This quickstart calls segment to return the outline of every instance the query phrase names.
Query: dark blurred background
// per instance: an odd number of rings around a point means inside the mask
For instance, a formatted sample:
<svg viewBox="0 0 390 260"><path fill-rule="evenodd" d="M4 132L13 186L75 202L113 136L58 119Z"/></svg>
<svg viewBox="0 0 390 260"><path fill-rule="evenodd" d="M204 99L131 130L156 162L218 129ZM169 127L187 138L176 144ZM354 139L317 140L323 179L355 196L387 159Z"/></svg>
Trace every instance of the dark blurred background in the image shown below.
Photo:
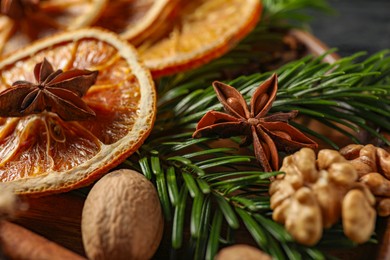
<svg viewBox="0 0 390 260"><path fill-rule="evenodd" d="M325 15L316 13L315 17L311 23L312 33L318 38L329 46L338 48L338 53L342 56L350 55L359 51L366 51L370 54L383 49L390 49L390 0L328 0L328 3L336 10L336 14Z"/></svg>

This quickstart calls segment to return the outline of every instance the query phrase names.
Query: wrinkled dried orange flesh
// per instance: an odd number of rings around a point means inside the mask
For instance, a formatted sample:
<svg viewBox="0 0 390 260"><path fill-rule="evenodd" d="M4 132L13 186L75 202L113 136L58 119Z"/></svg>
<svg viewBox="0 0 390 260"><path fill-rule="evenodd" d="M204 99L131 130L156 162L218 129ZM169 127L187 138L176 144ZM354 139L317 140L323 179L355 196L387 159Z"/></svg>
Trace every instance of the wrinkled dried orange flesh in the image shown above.
<svg viewBox="0 0 390 260"><path fill-rule="evenodd" d="M5 37L5 41L0 41L0 53L7 54L27 45L37 39L48 36L60 31L77 29L92 24L96 20L106 5L108 0L41 0L39 3L38 8L32 12L27 12L25 17L17 21L14 21L5 15L0 14L0 40L3 34ZM5 34L6 30L10 30L12 33ZM2 23L7 23L6 27L2 27Z"/></svg>
<svg viewBox="0 0 390 260"><path fill-rule="evenodd" d="M171 26L170 30L161 38L157 39L153 36L146 40L138 48L146 66L150 68L154 76L160 76L175 73L190 68L199 66L215 58L220 56L229 50L254 28L260 16L261 8L260 1L256 0L193 0L189 1L183 1L183 5L178 13L178 17L173 21L167 21L167 26Z"/></svg>
<svg viewBox="0 0 390 260"><path fill-rule="evenodd" d="M65 41L41 50L30 56L25 57L0 69L0 92L10 87L16 80L24 80L35 82L33 71L34 65L42 61L44 57L51 63L54 69L70 70L74 68L99 71L96 83L87 92L83 99L96 113L96 118L84 121L63 121L54 113L48 111L23 117L0 118L0 182L10 182L33 179L48 175L63 174L59 181L59 189L69 185L71 171L80 174L84 171L86 175L70 182L82 181L95 171L112 167L119 163L119 159L140 145L131 140L125 143L131 131L131 136L139 134L144 140L145 130L133 129L135 123L140 119L141 96L140 82L132 70L128 60L121 55L121 50L107 42L91 38L83 38L75 41ZM154 100L154 85L148 81L147 85L151 90L149 99ZM151 129L153 115L148 119L146 129ZM152 105L149 109L153 114L153 101L147 101ZM32 187L39 192L42 187Z"/></svg>
<svg viewBox="0 0 390 260"><path fill-rule="evenodd" d="M133 44L138 44L145 39L157 31L159 31L162 24L166 22L173 13L173 12L181 0L111 0L109 5L104 10L98 21L94 25L111 30L121 35L125 39L129 40Z"/></svg>

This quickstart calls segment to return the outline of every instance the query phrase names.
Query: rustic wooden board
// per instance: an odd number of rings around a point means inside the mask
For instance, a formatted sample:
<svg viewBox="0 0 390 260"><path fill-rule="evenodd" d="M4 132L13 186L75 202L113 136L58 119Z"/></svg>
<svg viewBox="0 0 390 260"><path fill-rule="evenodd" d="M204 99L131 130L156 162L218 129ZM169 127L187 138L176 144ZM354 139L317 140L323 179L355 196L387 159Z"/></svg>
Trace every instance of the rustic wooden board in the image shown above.
<svg viewBox="0 0 390 260"><path fill-rule="evenodd" d="M27 200L30 206L28 210L20 214L12 221L47 238L85 257L85 255L82 243L81 232L80 228L82 207L84 203L84 198L71 192L62 194L43 197ZM379 244L365 244L353 249L337 250L331 249L327 250L329 253L342 259L354 259L358 260L375 259L390 259L390 222L388 218L379 218L377 223L378 237ZM163 239L159 249L154 258L155 259L167 259L170 254L170 244L169 223L166 223L165 231ZM237 242L244 243L255 245L249 233L243 228L237 230Z"/></svg>

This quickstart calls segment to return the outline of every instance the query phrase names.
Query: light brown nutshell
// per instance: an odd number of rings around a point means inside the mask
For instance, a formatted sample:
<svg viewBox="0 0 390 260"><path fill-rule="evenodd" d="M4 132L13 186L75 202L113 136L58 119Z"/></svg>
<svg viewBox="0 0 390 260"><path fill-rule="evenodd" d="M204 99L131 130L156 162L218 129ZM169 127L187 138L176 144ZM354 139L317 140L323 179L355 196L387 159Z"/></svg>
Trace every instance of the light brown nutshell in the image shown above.
<svg viewBox="0 0 390 260"><path fill-rule="evenodd" d="M86 253L89 259L150 259L154 254L158 247L161 240L163 228L163 218L159 199L156 190L152 183L139 173L131 170L124 169L111 172L99 180L93 187L87 197L82 214L82 238Z"/></svg>
<svg viewBox="0 0 390 260"><path fill-rule="evenodd" d="M254 247L248 245L242 244L238 244L232 246L226 247L220 250L218 254L216 255L215 260L268 260L272 260L271 256L260 250Z"/></svg>

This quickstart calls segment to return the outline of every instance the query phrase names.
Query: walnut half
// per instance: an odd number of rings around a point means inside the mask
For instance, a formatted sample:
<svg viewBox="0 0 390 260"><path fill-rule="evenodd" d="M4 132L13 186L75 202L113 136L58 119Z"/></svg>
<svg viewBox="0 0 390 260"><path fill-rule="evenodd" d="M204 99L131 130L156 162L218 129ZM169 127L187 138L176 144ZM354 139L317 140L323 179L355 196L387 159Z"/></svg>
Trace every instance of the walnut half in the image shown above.
<svg viewBox="0 0 390 260"><path fill-rule="evenodd" d="M272 182L270 187L271 205L274 220L283 224L296 241L306 245L314 245L321 239L323 228L329 228L342 218L344 232L350 239L358 243L366 242L370 237L374 229L376 217L376 213L373 207L375 199L368 188L363 184L358 182L358 173L353 166L337 151L326 149L319 151L317 160L314 151L308 148L302 148L301 150L285 158L280 170L286 173L281 175Z"/></svg>
<svg viewBox="0 0 390 260"><path fill-rule="evenodd" d="M348 159L358 173L360 182L364 183L376 197L377 203L376 208L379 216L390 216L390 153L384 149L370 145L363 145L351 144L341 149L340 152L344 157Z"/></svg>

